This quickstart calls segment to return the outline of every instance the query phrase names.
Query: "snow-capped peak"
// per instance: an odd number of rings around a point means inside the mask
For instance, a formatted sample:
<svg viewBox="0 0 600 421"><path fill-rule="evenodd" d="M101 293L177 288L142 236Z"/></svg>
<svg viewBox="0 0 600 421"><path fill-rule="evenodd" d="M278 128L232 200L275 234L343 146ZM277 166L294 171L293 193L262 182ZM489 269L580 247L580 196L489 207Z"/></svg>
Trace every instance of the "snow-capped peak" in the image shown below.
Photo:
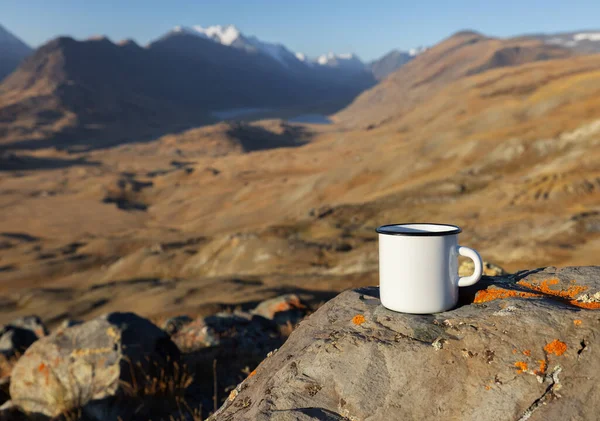
<svg viewBox="0 0 600 421"><path fill-rule="evenodd" d="M191 34L205 38L224 45L252 52L258 52L266 55L277 61L281 64L287 67L293 62L298 61L297 57L290 51L280 44L271 43L262 41L253 36L245 36L238 28L233 25L228 25L224 26L218 25L203 27L198 24L190 28L178 26L173 29L173 32Z"/></svg>
<svg viewBox="0 0 600 421"><path fill-rule="evenodd" d="M241 37L241 32L233 25L222 26L220 25L210 26L205 28L199 25L195 25L193 28L197 33L202 35L224 45L230 45L234 43L237 39Z"/></svg>
<svg viewBox="0 0 600 421"><path fill-rule="evenodd" d="M308 57L303 53L294 53L290 51L284 46L280 44L265 42L253 36L245 36L238 28L233 25L227 25L225 26L217 25L205 27L198 25L190 27L177 26L173 28L172 33L184 33L198 36L228 46L241 49L252 52L258 52L266 55L277 61L283 66L288 67L294 63L298 65L302 63L307 66L311 67L318 65L330 67L343 68L351 70L365 70L365 65L357 56L351 53L336 54L332 52L322 55L313 60Z"/></svg>
<svg viewBox="0 0 600 421"><path fill-rule="evenodd" d="M350 53L345 53L337 54L330 52L319 56L316 60L318 64L323 65L335 64L338 60L358 60L355 55Z"/></svg>
<svg viewBox="0 0 600 421"><path fill-rule="evenodd" d="M322 66L343 68L355 70L364 70L365 66L363 62L355 55L351 53L336 54L332 52L330 52L320 56L316 59L316 63Z"/></svg>
<svg viewBox="0 0 600 421"><path fill-rule="evenodd" d="M172 31L176 33L184 33L191 34L212 40L221 44L231 46L235 41L243 36L239 30L233 25L222 26L220 25L210 26L205 28L199 25L196 25L192 27L175 26Z"/></svg>
<svg viewBox="0 0 600 421"><path fill-rule="evenodd" d="M426 51L428 47L424 47L420 46L420 47L408 49L410 50L408 52L411 57L414 57Z"/></svg>

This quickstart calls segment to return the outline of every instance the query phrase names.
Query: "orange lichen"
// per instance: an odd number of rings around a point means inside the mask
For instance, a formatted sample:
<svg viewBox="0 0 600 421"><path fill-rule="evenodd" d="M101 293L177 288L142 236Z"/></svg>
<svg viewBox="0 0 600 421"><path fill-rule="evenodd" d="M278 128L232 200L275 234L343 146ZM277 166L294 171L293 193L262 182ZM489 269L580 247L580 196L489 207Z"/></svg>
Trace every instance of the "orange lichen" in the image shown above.
<svg viewBox="0 0 600 421"><path fill-rule="evenodd" d="M518 369L518 373L522 373L526 371L527 371L528 367L527 363L522 361L518 361L514 364Z"/></svg>
<svg viewBox="0 0 600 421"><path fill-rule="evenodd" d="M360 325L364 323L365 322L365 318L363 315L359 314L358 314L353 317L352 322L356 325Z"/></svg>
<svg viewBox="0 0 600 421"><path fill-rule="evenodd" d="M45 363L42 362L38 367L38 371L44 375L45 383L47 386L49 383L49 372L48 368Z"/></svg>
<svg viewBox="0 0 600 421"><path fill-rule="evenodd" d="M542 375L545 374L547 366L547 364L545 360L538 360L539 365L539 369L534 371L534 374L538 375Z"/></svg>
<svg viewBox="0 0 600 421"><path fill-rule="evenodd" d="M291 310L296 309L301 309L306 307L300 301L297 297L292 297L285 301L281 302L275 306L274 310L273 308L273 313L282 312Z"/></svg>
<svg viewBox="0 0 600 421"><path fill-rule="evenodd" d="M515 297L522 298L537 297L540 295L533 293L521 291L509 290L498 288L487 288L489 289L478 291L475 296L474 303L483 303L499 299L511 298Z"/></svg>
<svg viewBox="0 0 600 421"><path fill-rule="evenodd" d="M254 376L255 374L256 376L256 369L254 370L253 371L249 373L248 378L250 378Z"/></svg>
<svg viewBox="0 0 600 421"><path fill-rule="evenodd" d="M544 350L549 354L554 354L558 356L562 355L567 349L567 344L557 339L556 339L544 346Z"/></svg>
<svg viewBox="0 0 600 421"><path fill-rule="evenodd" d="M582 321L578 319L574 320L573 319L573 324L576 326L580 326L582 323Z"/></svg>
<svg viewBox="0 0 600 421"><path fill-rule="evenodd" d="M570 300L569 303L580 308L587 309L596 310L600 309L600 302L582 302L575 300Z"/></svg>
<svg viewBox="0 0 600 421"><path fill-rule="evenodd" d="M523 355L528 356L532 355L531 354L531 351L529 350L526 350L522 351Z"/></svg>
<svg viewBox="0 0 600 421"><path fill-rule="evenodd" d="M513 349L512 352L514 354L515 354L519 351L517 349Z"/></svg>
<svg viewBox="0 0 600 421"><path fill-rule="evenodd" d="M516 282L520 285L532 290L540 292L544 294L550 295L561 298L566 299L573 299L588 288L584 286L574 285L569 286L567 289L563 289L557 290L550 288L551 285L555 285L559 283L559 279L551 279L547 280L543 280L538 284L534 284L523 280Z"/></svg>
<svg viewBox="0 0 600 421"><path fill-rule="evenodd" d="M489 391L491 388L491 386L487 385L485 386L485 390Z"/></svg>
<svg viewBox="0 0 600 421"><path fill-rule="evenodd" d="M287 311L292 309L292 308L289 303L285 302L280 302L282 303L277 304L273 310L274 313Z"/></svg>
<svg viewBox="0 0 600 421"><path fill-rule="evenodd" d="M546 279L538 283L521 280L517 284L532 291L533 292L513 290L509 290L492 286L485 290L478 291L475 296L474 303L483 303L499 299L512 298L528 298L549 296L563 300L576 307L596 310L600 309L600 302L585 302L579 301L575 298L588 289L586 286L576 285L576 281L571 281L569 287L565 289L552 289L551 286L559 284L559 279Z"/></svg>

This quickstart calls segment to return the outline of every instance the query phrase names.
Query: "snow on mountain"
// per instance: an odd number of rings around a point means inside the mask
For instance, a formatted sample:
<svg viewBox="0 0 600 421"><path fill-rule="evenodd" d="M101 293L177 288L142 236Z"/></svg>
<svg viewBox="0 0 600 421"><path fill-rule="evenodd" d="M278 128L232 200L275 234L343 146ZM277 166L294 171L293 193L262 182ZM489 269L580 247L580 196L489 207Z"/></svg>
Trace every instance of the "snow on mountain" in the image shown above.
<svg viewBox="0 0 600 421"><path fill-rule="evenodd" d="M577 42L580 41L587 40L596 42L600 41L600 35L599 31L594 33L580 33L573 35L573 40Z"/></svg>
<svg viewBox="0 0 600 421"><path fill-rule="evenodd" d="M319 56L316 60L316 63L322 66L341 68L352 70L365 70L365 64L355 55L350 53L336 54L332 52Z"/></svg>
<svg viewBox="0 0 600 421"><path fill-rule="evenodd" d="M249 51L262 53L270 57L286 67L303 64L310 67L317 65L338 68L353 71L365 70L365 66L359 58L353 54L348 53L344 54L336 54L331 52L320 56L315 59L311 59L303 53L294 53L281 44L266 42L261 40L254 36L246 36L239 29L233 25L227 25L225 26L217 25L205 27L198 25L190 27L177 26L171 32L191 34L205 38L224 45Z"/></svg>
<svg viewBox="0 0 600 421"><path fill-rule="evenodd" d="M413 48L409 49L408 53L411 57L415 57L420 54L426 51L428 47L424 47L420 46L421 47Z"/></svg>
<svg viewBox="0 0 600 421"><path fill-rule="evenodd" d="M178 26L173 29L173 32L181 32L196 35L224 45L249 51L257 51L270 57L287 67L295 62L299 61L296 55L280 44L271 43L262 41L253 36L246 36L240 32L238 28L233 25L228 25L224 26L218 25L203 27L198 24L190 28Z"/></svg>
<svg viewBox="0 0 600 421"><path fill-rule="evenodd" d="M225 26L217 25L204 28L199 25L197 25L192 28L197 34L202 35L224 45L231 45L242 36L241 32L233 25L229 25Z"/></svg>
<svg viewBox="0 0 600 421"><path fill-rule="evenodd" d="M557 45L564 47L573 49L579 52L588 54L600 52L600 31L577 31L575 32L553 34L546 34L534 35L532 36L545 42L545 43Z"/></svg>

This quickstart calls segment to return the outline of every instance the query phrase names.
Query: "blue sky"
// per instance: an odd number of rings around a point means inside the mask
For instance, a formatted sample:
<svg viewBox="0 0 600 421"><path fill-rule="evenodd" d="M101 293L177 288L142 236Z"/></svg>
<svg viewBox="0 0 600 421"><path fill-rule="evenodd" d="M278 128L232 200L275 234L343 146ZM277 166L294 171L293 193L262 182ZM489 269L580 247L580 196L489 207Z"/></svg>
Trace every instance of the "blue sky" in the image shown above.
<svg viewBox="0 0 600 421"><path fill-rule="evenodd" d="M281 42L292 50L314 56L328 51L357 53L364 61L374 59L395 48L406 49L422 45L432 45L460 29L474 29L489 35L506 36L537 32L552 32L585 29L600 29L600 1L530 0L361 0L172 0L168 1L148 0L0 0L0 23L31 46L37 46L58 35L69 35L79 39L98 34L108 35L114 42L129 37L144 45L177 25L190 25L236 24L245 34L254 35L263 40Z"/></svg>

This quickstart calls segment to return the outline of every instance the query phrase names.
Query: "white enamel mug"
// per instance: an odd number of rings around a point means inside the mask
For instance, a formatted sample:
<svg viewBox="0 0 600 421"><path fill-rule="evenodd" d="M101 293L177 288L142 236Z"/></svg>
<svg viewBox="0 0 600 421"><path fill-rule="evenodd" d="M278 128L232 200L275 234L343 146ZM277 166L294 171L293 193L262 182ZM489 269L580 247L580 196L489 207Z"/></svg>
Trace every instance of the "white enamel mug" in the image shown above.
<svg viewBox="0 0 600 421"><path fill-rule="evenodd" d="M442 312L452 309L458 302L459 288L475 284L481 278L483 266L480 255L473 249L458 245L458 235L462 230L458 226L432 223L408 223L400 224L384 225L378 228L379 243L380 298L383 306L394 311L416 314L426 314ZM458 254L473 259L475 269L473 275L466 277L458 277Z"/></svg>

